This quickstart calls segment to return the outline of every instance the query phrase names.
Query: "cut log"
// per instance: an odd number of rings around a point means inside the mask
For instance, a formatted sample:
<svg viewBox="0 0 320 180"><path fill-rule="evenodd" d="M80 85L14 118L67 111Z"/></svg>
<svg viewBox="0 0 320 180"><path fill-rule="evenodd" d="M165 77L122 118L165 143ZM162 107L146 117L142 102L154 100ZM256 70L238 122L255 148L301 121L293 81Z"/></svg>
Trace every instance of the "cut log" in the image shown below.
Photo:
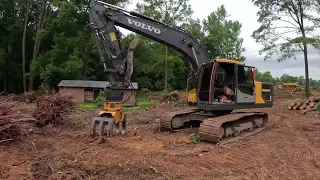
<svg viewBox="0 0 320 180"><path fill-rule="evenodd" d="M320 103L319 103L317 104L316 104L313 108L302 111L302 114L304 114L311 111L317 111L317 110L320 105Z"/></svg>
<svg viewBox="0 0 320 180"><path fill-rule="evenodd" d="M296 103L296 106L297 104L299 108L302 104L302 102L298 100Z"/></svg>
<svg viewBox="0 0 320 180"><path fill-rule="evenodd" d="M310 98L309 96L309 101L312 102L316 101L315 100L315 99L312 95Z"/></svg>
<svg viewBox="0 0 320 180"><path fill-rule="evenodd" d="M290 106L292 107L296 105L298 103L296 102L291 102Z"/></svg>
<svg viewBox="0 0 320 180"><path fill-rule="evenodd" d="M315 102L310 102L309 105L312 109L316 104Z"/></svg>
<svg viewBox="0 0 320 180"><path fill-rule="evenodd" d="M288 110L292 110L293 108L293 106L289 105L288 108Z"/></svg>
<svg viewBox="0 0 320 180"><path fill-rule="evenodd" d="M302 102L300 105L296 105L297 109L299 109L302 104Z"/></svg>
<svg viewBox="0 0 320 180"><path fill-rule="evenodd" d="M307 110L308 110L312 109L309 104L308 106L307 104L306 109Z"/></svg>
<svg viewBox="0 0 320 180"><path fill-rule="evenodd" d="M299 110L304 110L306 108L307 104L303 103L299 108Z"/></svg>

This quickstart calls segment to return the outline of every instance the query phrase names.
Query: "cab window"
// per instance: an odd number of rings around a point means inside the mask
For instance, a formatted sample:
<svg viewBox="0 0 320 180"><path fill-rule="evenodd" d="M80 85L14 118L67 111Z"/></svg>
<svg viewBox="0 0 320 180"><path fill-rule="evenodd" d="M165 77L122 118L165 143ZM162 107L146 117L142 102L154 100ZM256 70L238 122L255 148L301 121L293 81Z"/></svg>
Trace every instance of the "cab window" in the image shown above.
<svg viewBox="0 0 320 180"><path fill-rule="evenodd" d="M243 66L239 65L238 68L238 85L248 86L252 87L253 85L253 78L252 69L251 67Z"/></svg>

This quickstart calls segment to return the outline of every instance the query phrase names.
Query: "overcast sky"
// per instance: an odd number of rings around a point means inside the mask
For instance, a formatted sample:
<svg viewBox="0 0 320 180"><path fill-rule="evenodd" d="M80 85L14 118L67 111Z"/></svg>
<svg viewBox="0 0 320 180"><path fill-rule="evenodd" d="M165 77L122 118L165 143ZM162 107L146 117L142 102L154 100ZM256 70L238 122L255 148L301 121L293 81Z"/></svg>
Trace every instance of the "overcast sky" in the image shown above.
<svg viewBox="0 0 320 180"><path fill-rule="evenodd" d="M274 77L279 77L285 73L294 76L304 76L304 63L302 54L297 56L297 60L288 60L279 63L275 57L266 61L263 60L263 56L260 56L258 51L262 46L259 44L255 43L254 39L250 37L253 31L257 29L260 25L256 22L258 18L256 14L258 10L258 8L254 6L251 0L189 0L190 3L194 11L193 18L197 18L202 19L207 17L210 13L214 11L220 6L224 4L227 11L230 15L230 19L237 20L242 23L241 36L244 40L243 45L247 51L242 54L247 57L245 63L257 67L261 71L270 71ZM320 57L317 51L310 49L308 55L309 53L309 74L310 78L316 79L320 80ZM132 0L133 3L128 6L127 10L134 10L136 3L140 0ZM126 35L129 31L121 28L121 31Z"/></svg>

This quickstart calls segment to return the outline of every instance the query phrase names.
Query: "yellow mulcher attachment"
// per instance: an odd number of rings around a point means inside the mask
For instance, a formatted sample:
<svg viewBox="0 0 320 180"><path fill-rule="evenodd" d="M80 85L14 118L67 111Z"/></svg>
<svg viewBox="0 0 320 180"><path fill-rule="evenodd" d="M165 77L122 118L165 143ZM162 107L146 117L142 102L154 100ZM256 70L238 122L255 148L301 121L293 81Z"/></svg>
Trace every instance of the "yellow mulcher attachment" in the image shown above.
<svg viewBox="0 0 320 180"><path fill-rule="evenodd" d="M121 102L104 102L104 105L103 110L100 111L98 116L93 118L92 126L92 130L91 135L94 136L96 135L96 131L97 125L100 125L100 136L104 136L105 134L109 137L113 135L113 127L116 126L116 133L118 134L120 130L120 125L122 134L126 134L126 117L124 113L124 111L121 106ZM106 125L107 127L105 132L105 129Z"/></svg>

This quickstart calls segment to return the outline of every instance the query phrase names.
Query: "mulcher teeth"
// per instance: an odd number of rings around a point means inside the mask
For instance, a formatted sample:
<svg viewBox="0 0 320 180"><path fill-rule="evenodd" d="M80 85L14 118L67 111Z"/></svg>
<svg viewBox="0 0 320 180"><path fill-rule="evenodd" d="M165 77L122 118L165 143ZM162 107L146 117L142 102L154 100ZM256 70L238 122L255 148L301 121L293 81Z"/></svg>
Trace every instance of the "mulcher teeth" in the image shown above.
<svg viewBox="0 0 320 180"><path fill-rule="evenodd" d="M106 117L96 117L93 119L91 133L92 137L95 137L97 134L97 126L101 127L100 128L100 132L99 133L101 137L105 135L108 137L114 136L113 135L114 129L114 125L115 127L116 134L118 134L120 131L120 126L121 128L121 133L122 135L126 134L126 122L124 119L123 122L117 122L116 124L114 118Z"/></svg>

